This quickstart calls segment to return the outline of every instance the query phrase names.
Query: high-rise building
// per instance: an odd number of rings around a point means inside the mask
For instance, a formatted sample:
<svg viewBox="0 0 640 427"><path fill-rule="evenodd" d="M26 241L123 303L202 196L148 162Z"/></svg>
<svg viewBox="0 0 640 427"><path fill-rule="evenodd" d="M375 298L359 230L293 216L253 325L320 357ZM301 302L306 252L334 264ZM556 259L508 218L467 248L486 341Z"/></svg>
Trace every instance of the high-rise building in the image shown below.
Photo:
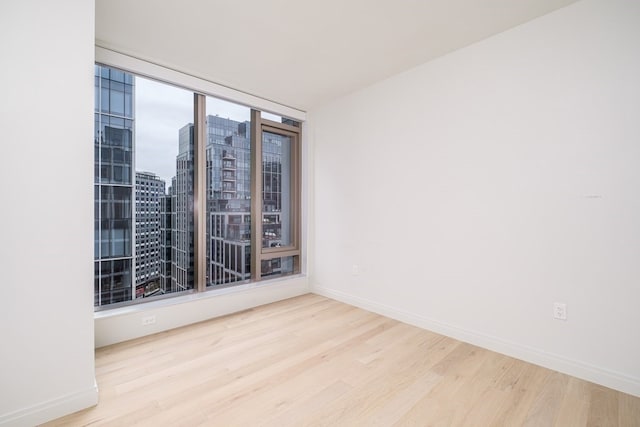
<svg viewBox="0 0 640 427"><path fill-rule="evenodd" d="M194 126L190 122L178 130L178 153L176 157L176 173L167 192L165 182L152 172L136 172L134 163L133 106L134 79L132 75L105 67L96 66L96 164L95 305L106 305L155 295L194 289ZM206 121L206 178L207 186L206 213L207 231L206 278L208 286L219 286L250 279L251 253L251 166L250 123L208 115ZM281 227L282 217L288 215L288 205L283 202L289 187L281 185L288 180L282 164L288 162L286 150L282 150L280 141L271 139L263 142L262 180L263 224L262 244L266 247L276 247L289 240L288 231ZM281 270L281 258L262 262L263 275L278 274Z"/></svg>
<svg viewBox="0 0 640 427"><path fill-rule="evenodd" d="M250 160L250 123L237 121L210 115L207 118L207 144L206 148L207 168L207 284L217 286L250 279Z"/></svg>
<svg viewBox="0 0 640 427"><path fill-rule="evenodd" d="M173 218L172 227L172 278L177 292L194 288L194 237L193 233L194 227L193 217L194 189L194 129L193 124L188 124L179 129L179 150L176 160L176 176L172 182L172 210L175 214Z"/></svg>
<svg viewBox="0 0 640 427"><path fill-rule="evenodd" d="M207 144L206 148L207 168L207 267L207 284L217 286L250 279L251 239L250 218L251 203L250 180L251 174L250 121L241 122L210 115L207 118ZM264 247L277 247L292 241L288 227L282 227L283 218L289 218L290 204L282 202L289 199L290 188L282 183L289 180L290 166L290 150L283 149L284 140L278 135L270 134L263 137L263 149L262 174L263 186L262 193L263 207L262 226L263 230L262 243ZM291 259L274 258L262 262L261 269L264 276L292 270Z"/></svg>
<svg viewBox="0 0 640 427"><path fill-rule="evenodd" d="M161 198L160 236L160 269L161 287L164 293L176 292L175 280L172 280L172 234L172 218L173 214L172 207L172 187L169 187L168 193Z"/></svg>
<svg viewBox="0 0 640 427"><path fill-rule="evenodd" d="M171 222L171 197L165 194L165 182L151 172L135 172L134 154L135 150L133 97L135 82L133 75L107 67L95 66L95 184L95 235L94 256L95 277L94 306L102 306L178 290L167 267L172 261L170 250L174 235ZM192 204L192 199L181 201L183 207Z"/></svg>
<svg viewBox="0 0 640 427"><path fill-rule="evenodd" d="M290 180L291 166L291 149L289 137L269 132L263 132L262 139L262 160L261 164L262 170L262 236L261 241L262 247L270 248L289 245L293 241L289 225L291 220L291 206L290 202L291 194ZM293 271L293 258L275 258L261 261L261 276L276 275L286 271Z"/></svg>
<svg viewBox="0 0 640 427"><path fill-rule="evenodd" d="M136 268L135 272L136 298L141 298L164 293L161 277L162 215L162 210L165 199L165 182L153 173L145 172L135 172L135 262Z"/></svg>
<svg viewBox="0 0 640 427"><path fill-rule="evenodd" d="M95 216L94 227L94 305L98 306L132 300L133 270L133 218L134 214L133 191L133 126L134 122L133 103L134 82L132 75L106 67L95 66L95 109L94 160L95 164L94 185Z"/></svg>

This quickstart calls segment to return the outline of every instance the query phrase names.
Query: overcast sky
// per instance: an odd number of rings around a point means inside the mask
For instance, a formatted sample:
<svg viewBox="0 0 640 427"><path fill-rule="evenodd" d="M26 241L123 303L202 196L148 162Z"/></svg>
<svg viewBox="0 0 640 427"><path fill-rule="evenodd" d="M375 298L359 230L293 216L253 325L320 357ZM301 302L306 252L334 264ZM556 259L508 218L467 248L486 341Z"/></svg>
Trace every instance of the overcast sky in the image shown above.
<svg viewBox="0 0 640 427"><path fill-rule="evenodd" d="M159 176L165 181L167 190L171 183L171 178L175 176L179 129L186 125L193 122L193 92L139 77L135 77L135 125L136 171L152 172ZM217 115L239 121L250 120L250 108L213 98L207 96L206 105L207 115Z"/></svg>

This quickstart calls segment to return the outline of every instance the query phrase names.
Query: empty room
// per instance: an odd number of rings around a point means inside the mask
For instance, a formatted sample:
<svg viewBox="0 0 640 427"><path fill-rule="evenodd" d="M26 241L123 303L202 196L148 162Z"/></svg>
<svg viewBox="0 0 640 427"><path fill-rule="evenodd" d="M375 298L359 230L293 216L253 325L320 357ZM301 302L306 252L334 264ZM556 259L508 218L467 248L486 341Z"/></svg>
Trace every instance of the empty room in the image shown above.
<svg viewBox="0 0 640 427"><path fill-rule="evenodd" d="M2 166L2 297L0 301L0 426L640 426L640 3L636 0L345 0L341 1L245 0L6 0L0 3Z"/></svg>

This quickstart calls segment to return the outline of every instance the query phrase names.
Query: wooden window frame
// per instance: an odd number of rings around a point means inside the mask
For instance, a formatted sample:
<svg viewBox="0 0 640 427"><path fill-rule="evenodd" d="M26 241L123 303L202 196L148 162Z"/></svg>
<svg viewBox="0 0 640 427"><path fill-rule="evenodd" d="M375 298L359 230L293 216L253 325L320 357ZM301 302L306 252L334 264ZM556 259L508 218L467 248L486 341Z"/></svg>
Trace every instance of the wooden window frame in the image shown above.
<svg viewBox="0 0 640 427"><path fill-rule="evenodd" d="M294 257L294 274L300 272L301 201L301 128L261 118L260 111L251 109L251 188L252 192L251 211L251 281L258 281L262 280L262 261L276 258L289 257ZM262 248L262 228L263 206L262 193L263 189L262 174L262 135L264 131L291 137L291 160L290 183L291 192L290 199L290 216L292 241L290 245L274 248Z"/></svg>

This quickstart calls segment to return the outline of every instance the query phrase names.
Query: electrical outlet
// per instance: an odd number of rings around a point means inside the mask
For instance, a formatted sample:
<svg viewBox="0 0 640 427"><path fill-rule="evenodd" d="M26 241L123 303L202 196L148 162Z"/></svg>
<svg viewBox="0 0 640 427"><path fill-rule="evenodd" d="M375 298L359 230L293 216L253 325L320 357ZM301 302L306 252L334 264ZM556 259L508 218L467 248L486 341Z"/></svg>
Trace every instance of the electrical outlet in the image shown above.
<svg viewBox="0 0 640 427"><path fill-rule="evenodd" d="M156 317L155 315L151 315L142 318L142 325L147 326L145 325L150 325L156 323Z"/></svg>
<svg viewBox="0 0 640 427"><path fill-rule="evenodd" d="M360 271L359 265L355 264L353 265L352 266L352 271L351 271L353 276L355 276L359 275Z"/></svg>
<svg viewBox="0 0 640 427"><path fill-rule="evenodd" d="M553 316L555 319L562 320L567 320L567 306L565 303L561 303L555 302L553 308Z"/></svg>

